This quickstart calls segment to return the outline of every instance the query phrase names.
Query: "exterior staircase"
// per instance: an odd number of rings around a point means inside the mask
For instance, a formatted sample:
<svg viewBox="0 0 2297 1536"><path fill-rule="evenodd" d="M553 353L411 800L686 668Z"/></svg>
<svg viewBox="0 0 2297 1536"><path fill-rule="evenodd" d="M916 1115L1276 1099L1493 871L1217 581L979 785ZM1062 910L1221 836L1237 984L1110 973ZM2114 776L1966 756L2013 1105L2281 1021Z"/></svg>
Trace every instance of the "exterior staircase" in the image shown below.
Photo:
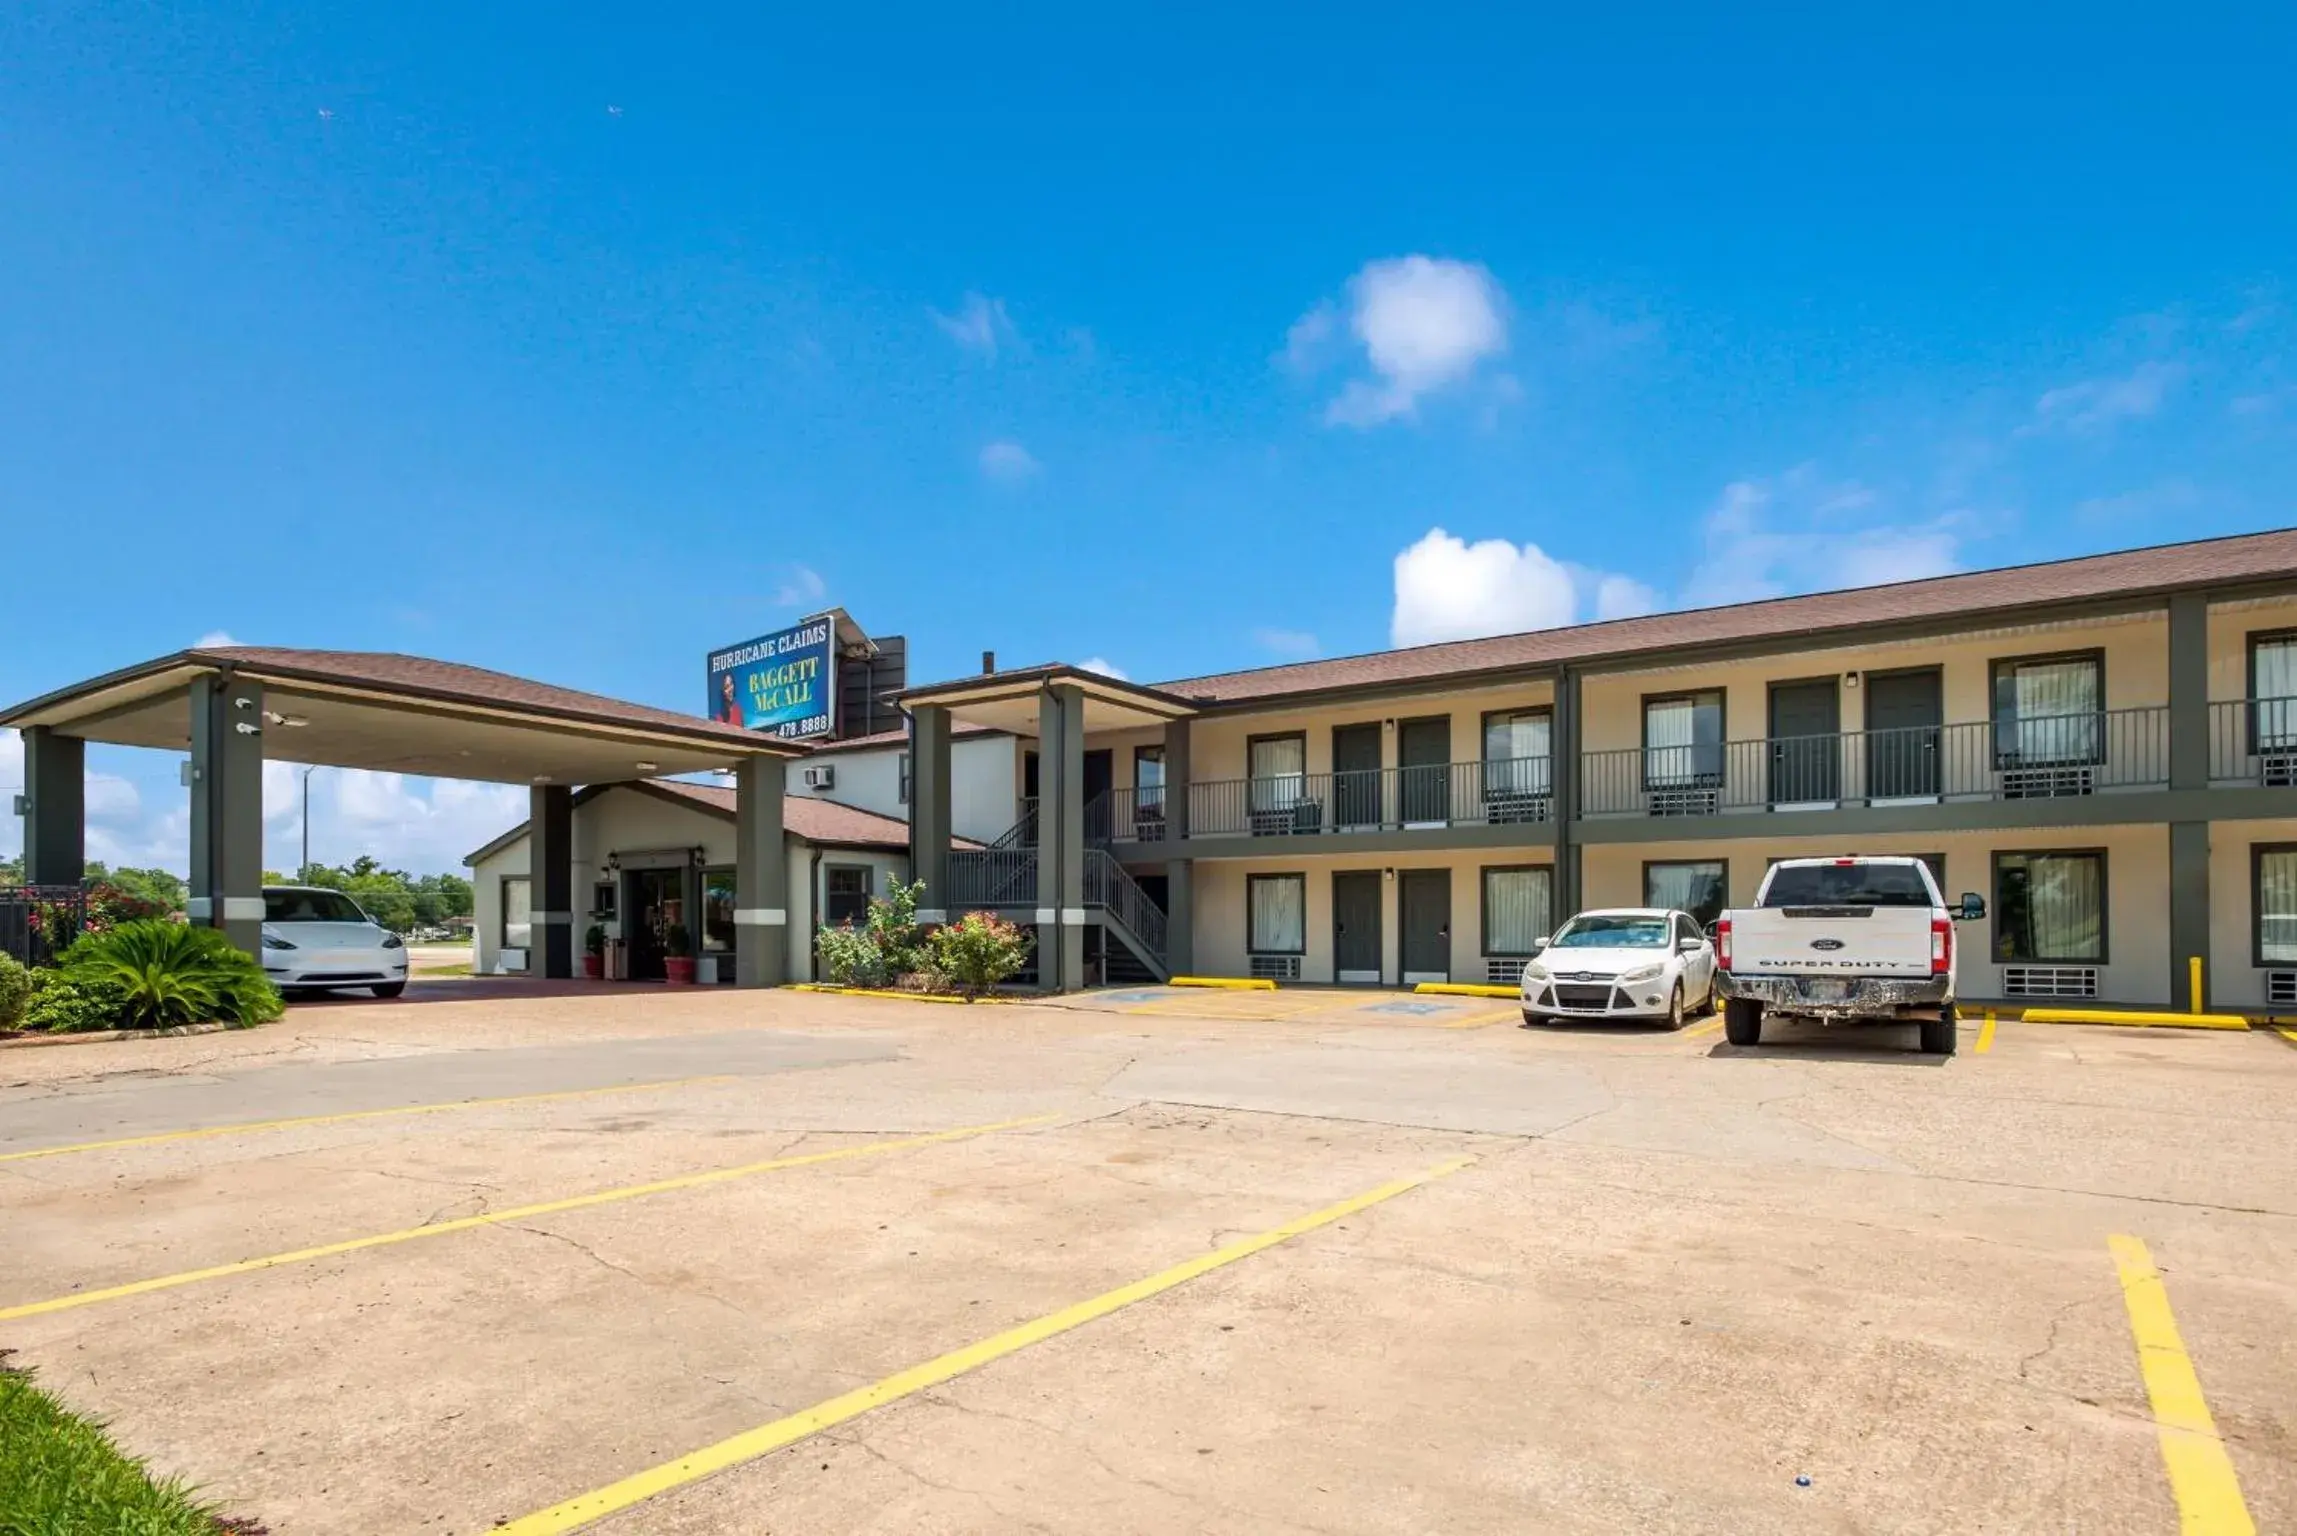
<svg viewBox="0 0 2297 1536"><path fill-rule="evenodd" d="M1085 809L1084 904L1092 922L1101 930L1102 978L1112 982L1160 983L1170 979L1167 914L1128 873L1109 849L1110 813L1105 795L1092 801ZM950 850L945 904L948 911L992 910L1009 919L1032 924L1039 909L1038 803L1030 799L1015 824L984 849Z"/></svg>

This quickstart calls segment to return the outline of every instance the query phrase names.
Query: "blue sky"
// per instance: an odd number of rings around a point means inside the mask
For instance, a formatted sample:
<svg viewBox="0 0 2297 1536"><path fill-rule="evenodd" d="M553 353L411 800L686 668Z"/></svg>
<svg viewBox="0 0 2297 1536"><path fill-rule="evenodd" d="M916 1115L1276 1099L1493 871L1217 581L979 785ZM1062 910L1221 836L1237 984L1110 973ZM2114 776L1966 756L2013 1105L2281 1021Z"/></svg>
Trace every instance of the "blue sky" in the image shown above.
<svg viewBox="0 0 2297 1536"><path fill-rule="evenodd" d="M0 21L0 555L14 640L0 651L0 694L12 699L219 633L250 643L411 650L699 710L704 651L837 602L875 631L908 633L920 679L1004 661L1097 658L1139 679L2287 524L2297 452L2297 118L2285 86L2297 28L2288 9L1937 8L1839 24L1705 11L1222 10L691 8L669 18L581 6L81 6L19 0ZM322 773L313 852L448 867L516 806L516 794ZM99 752L92 847L117 861L184 863L173 762ZM280 800L272 861L291 860L292 808Z"/></svg>

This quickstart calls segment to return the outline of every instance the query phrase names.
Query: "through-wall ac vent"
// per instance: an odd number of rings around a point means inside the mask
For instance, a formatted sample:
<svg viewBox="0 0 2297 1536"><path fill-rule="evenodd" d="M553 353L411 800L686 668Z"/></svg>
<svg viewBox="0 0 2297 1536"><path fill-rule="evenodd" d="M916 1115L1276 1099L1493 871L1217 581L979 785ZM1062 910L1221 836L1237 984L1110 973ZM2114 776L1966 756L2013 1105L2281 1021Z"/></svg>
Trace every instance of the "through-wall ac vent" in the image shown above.
<svg viewBox="0 0 2297 1536"><path fill-rule="evenodd" d="M2093 966L2030 966L2006 966L2002 973L2004 996L2011 998L2095 999L2098 995L2098 968Z"/></svg>

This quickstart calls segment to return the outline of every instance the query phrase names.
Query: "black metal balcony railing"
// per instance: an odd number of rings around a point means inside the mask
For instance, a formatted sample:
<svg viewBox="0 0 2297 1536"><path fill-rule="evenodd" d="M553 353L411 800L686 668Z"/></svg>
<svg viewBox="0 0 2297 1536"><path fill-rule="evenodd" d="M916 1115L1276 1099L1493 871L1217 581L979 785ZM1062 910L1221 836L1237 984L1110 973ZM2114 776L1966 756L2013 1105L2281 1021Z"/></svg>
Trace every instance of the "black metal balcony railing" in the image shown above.
<svg viewBox="0 0 2297 1536"><path fill-rule="evenodd" d="M1802 807L2062 797L2165 787L2169 778L2168 712L2165 705L2069 715L1693 745L1583 753L1582 813L1591 817L1698 815Z"/></svg>
<svg viewBox="0 0 2297 1536"><path fill-rule="evenodd" d="M2210 705L2209 775L2213 787L2251 786L2277 788L2297 787L2297 698L2278 697L2221 702Z"/></svg>
<svg viewBox="0 0 2297 1536"><path fill-rule="evenodd" d="M1544 822L1553 818L1550 759L1541 757L1198 782L1189 786L1189 836L1204 837L1338 834L1414 828ZM1161 814L1145 825L1134 810L1138 840L1152 841L1147 828L1163 824Z"/></svg>

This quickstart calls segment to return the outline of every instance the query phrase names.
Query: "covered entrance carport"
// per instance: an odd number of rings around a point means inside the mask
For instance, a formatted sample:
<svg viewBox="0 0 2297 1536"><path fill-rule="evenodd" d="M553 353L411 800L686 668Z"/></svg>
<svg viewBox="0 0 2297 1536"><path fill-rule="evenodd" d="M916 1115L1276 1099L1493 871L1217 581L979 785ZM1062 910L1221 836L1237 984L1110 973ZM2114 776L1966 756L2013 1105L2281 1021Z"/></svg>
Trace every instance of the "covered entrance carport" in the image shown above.
<svg viewBox="0 0 2297 1536"><path fill-rule="evenodd" d="M783 825L784 760L804 750L733 726L464 665L399 654L233 647L196 647L81 682L0 712L0 724L21 730L25 751L24 840L28 883L78 886L85 870L84 749L88 741L189 753L191 920L219 928L250 954L261 948L263 835L262 764L267 757L329 766L527 785L535 843L536 974L551 979L574 975L571 800L575 787L711 770L732 770L737 796L736 977L741 986L777 985L784 977L787 927Z"/></svg>

